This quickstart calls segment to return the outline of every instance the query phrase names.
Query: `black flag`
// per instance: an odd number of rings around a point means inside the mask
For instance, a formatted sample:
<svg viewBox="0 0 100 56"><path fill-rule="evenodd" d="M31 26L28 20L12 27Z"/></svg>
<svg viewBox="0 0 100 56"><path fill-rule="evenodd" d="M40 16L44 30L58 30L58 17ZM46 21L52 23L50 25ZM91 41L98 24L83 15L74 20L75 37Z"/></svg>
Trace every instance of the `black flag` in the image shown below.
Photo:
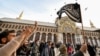
<svg viewBox="0 0 100 56"><path fill-rule="evenodd" d="M82 22L81 19L81 14L80 5L76 3L74 4L68 4L62 7L57 13L57 14L59 17L60 19L62 14L62 13L66 13L69 18L74 21L77 22L81 23Z"/></svg>

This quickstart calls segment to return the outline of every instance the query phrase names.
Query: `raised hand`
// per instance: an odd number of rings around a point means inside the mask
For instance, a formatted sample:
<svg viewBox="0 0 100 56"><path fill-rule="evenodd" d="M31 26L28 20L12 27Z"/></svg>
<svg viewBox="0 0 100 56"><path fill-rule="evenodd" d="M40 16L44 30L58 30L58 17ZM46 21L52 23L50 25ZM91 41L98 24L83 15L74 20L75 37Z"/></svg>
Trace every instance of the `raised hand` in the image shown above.
<svg viewBox="0 0 100 56"><path fill-rule="evenodd" d="M33 31L36 30L37 26L37 21L35 21L34 27Z"/></svg>
<svg viewBox="0 0 100 56"><path fill-rule="evenodd" d="M25 40L29 38L34 32L37 28L37 21L35 21L34 28L31 26L27 26L26 29L25 28L21 35L21 38L22 36Z"/></svg>
<svg viewBox="0 0 100 56"><path fill-rule="evenodd" d="M84 53L85 51L86 53L87 48L87 44L85 42L83 45L82 43L82 47L81 45L80 51Z"/></svg>
<svg viewBox="0 0 100 56"><path fill-rule="evenodd" d="M37 21L35 21L35 26L37 26Z"/></svg>
<svg viewBox="0 0 100 56"><path fill-rule="evenodd" d="M27 28L23 30L21 34L22 39L23 38L27 38L30 33L32 33L32 28L30 27L25 27Z"/></svg>

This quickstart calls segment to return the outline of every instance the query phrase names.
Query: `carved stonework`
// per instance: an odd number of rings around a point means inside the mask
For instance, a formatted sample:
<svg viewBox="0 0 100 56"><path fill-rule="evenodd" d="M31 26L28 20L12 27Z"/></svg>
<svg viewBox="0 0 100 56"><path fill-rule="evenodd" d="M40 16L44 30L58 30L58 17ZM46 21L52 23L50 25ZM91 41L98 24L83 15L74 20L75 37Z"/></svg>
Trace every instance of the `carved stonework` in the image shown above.
<svg viewBox="0 0 100 56"><path fill-rule="evenodd" d="M77 27L76 30L76 34L80 35L81 33L81 29Z"/></svg>
<svg viewBox="0 0 100 56"><path fill-rule="evenodd" d="M67 17L63 17L60 19L57 18L55 24L56 24L58 28L58 32L75 32L76 26L74 22L72 21L66 16Z"/></svg>

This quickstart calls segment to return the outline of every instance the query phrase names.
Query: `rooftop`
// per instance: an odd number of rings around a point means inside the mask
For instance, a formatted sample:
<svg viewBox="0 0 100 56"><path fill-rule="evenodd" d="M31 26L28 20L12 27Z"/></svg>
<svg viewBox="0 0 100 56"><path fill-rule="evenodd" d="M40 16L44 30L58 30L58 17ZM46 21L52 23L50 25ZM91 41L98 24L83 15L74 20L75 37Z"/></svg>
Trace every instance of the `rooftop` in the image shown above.
<svg viewBox="0 0 100 56"><path fill-rule="evenodd" d="M11 18L0 18L0 21L9 22L19 23L30 24L34 24L36 22L34 21L28 20L24 20ZM45 22L43 22L37 21L38 25L50 26L55 27L57 26L53 23Z"/></svg>
<svg viewBox="0 0 100 56"><path fill-rule="evenodd" d="M88 27L83 27L84 30L93 31L100 30L100 28L96 28ZM78 29L79 27L82 31L82 27L78 26Z"/></svg>
<svg viewBox="0 0 100 56"><path fill-rule="evenodd" d="M34 21L28 20L24 20L13 18L0 18L0 21L9 22L19 23L30 24L34 24L36 22ZM43 22L37 21L38 25L49 26L53 27L57 27L55 23ZM100 30L100 28L93 28L89 27L85 27L82 29L91 31L96 31ZM76 26L80 29L81 29L83 28L80 26Z"/></svg>

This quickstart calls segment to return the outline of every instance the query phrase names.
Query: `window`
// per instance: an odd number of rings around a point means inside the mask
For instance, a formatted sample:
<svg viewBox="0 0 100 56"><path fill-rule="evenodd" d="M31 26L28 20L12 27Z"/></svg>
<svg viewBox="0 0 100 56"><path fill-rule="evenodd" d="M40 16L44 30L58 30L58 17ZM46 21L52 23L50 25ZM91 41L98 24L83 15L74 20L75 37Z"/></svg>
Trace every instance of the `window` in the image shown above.
<svg viewBox="0 0 100 56"><path fill-rule="evenodd" d="M56 31L57 33L57 28Z"/></svg>
<svg viewBox="0 0 100 56"><path fill-rule="evenodd" d="M0 33L2 31L1 27L0 29Z"/></svg>
<svg viewBox="0 0 100 56"><path fill-rule="evenodd" d="M11 25L9 25L9 28L11 28Z"/></svg>
<svg viewBox="0 0 100 56"><path fill-rule="evenodd" d="M40 32L37 32L35 38L35 40L39 40L40 36Z"/></svg>
<svg viewBox="0 0 100 56"><path fill-rule="evenodd" d="M12 25L12 27L13 29L15 25Z"/></svg>
<svg viewBox="0 0 100 56"><path fill-rule="evenodd" d="M45 31L47 31L47 28L45 28Z"/></svg>
<svg viewBox="0 0 100 56"><path fill-rule="evenodd" d="M20 29L22 27L19 25L18 29Z"/></svg>
<svg viewBox="0 0 100 56"><path fill-rule="evenodd" d="M51 31L52 33L52 28Z"/></svg>
<svg viewBox="0 0 100 56"><path fill-rule="evenodd" d="M41 27L40 30L41 32Z"/></svg>
<svg viewBox="0 0 100 56"><path fill-rule="evenodd" d="M5 28L9 27L8 26L8 25L7 23Z"/></svg>
<svg viewBox="0 0 100 56"><path fill-rule="evenodd" d="M4 27L6 25L4 24L1 26Z"/></svg>
<svg viewBox="0 0 100 56"><path fill-rule="evenodd" d="M41 40L46 42L46 33L42 33L42 36Z"/></svg>
<svg viewBox="0 0 100 56"><path fill-rule="evenodd" d="M3 23L0 23L0 27L2 24Z"/></svg>
<svg viewBox="0 0 100 56"><path fill-rule="evenodd" d="M23 25L21 29L24 29L24 27Z"/></svg>
<svg viewBox="0 0 100 56"><path fill-rule="evenodd" d="M44 31L44 28L42 28L42 31Z"/></svg>
<svg viewBox="0 0 100 56"><path fill-rule="evenodd" d="M55 32L55 29L53 29L53 32Z"/></svg>
<svg viewBox="0 0 100 56"><path fill-rule="evenodd" d="M51 29L48 29L48 33L50 30Z"/></svg>
<svg viewBox="0 0 100 56"><path fill-rule="evenodd" d="M15 28L17 29L18 25L17 24Z"/></svg>
<svg viewBox="0 0 100 56"><path fill-rule="evenodd" d="M52 41L52 34L50 33L48 33L48 41Z"/></svg>

